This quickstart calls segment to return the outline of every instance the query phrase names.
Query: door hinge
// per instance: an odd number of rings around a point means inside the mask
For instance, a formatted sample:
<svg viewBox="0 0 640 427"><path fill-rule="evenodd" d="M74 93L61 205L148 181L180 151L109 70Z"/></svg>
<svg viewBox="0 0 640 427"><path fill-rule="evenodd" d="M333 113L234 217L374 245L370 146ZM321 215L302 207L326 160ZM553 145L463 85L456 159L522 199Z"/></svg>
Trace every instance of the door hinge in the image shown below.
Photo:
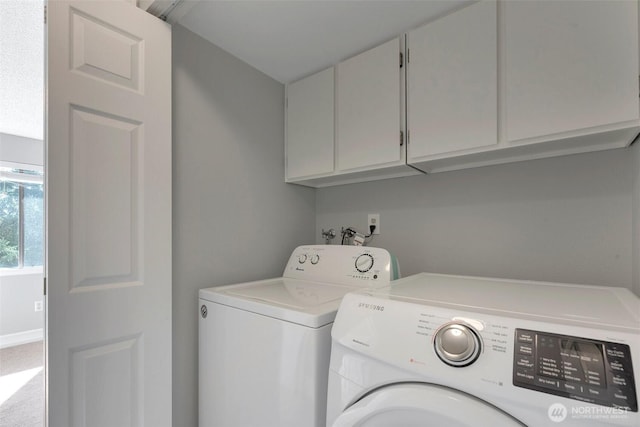
<svg viewBox="0 0 640 427"><path fill-rule="evenodd" d="M404 67L403 66L403 54L404 53L400 52L400 57L399 55L400 61L400 68Z"/></svg>
<svg viewBox="0 0 640 427"><path fill-rule="evenodd" d="M47 5L44 5L44 24L47 24Z"/></svg>
<svg viewBox="0 0 640 427"><path fill-rule="evenodd" d="M43 295L47 296L47 281L46 276L43 281Z"/></svg>
<svg viewBox="0 0 640 427"><path fill-rule="evenodd" d="M403 146L404 142L404 132L402 131L400 131L400 146Z"/></svg>

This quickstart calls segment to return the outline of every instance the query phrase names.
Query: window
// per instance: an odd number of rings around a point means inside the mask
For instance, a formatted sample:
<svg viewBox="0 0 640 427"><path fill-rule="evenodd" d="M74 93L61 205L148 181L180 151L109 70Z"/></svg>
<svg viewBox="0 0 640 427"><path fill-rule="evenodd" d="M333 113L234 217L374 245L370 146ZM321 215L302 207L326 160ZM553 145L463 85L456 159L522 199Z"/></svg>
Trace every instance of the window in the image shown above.
<svg viewBox="0 0 640 427"><path fill-rule="evenodd" d="M41 172L18 169L0 168L0 268L17 268L43 266L44 230L43 179Z"/></svg>

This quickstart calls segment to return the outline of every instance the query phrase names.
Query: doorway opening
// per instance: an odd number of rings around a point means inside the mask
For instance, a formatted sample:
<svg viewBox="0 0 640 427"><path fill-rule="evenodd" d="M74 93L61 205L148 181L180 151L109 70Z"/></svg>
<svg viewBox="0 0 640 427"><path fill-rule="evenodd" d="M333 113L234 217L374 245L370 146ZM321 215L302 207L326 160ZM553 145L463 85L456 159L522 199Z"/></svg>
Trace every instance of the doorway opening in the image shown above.
<svg viewBox="0 0 640 427"><path fill-rule="evenodd" d="M44 426L45 402L44 361L45 299L43 294L44 260L44 143L44 0L9 0L0 2L0 137L0 425L38 427Z"/></svg>

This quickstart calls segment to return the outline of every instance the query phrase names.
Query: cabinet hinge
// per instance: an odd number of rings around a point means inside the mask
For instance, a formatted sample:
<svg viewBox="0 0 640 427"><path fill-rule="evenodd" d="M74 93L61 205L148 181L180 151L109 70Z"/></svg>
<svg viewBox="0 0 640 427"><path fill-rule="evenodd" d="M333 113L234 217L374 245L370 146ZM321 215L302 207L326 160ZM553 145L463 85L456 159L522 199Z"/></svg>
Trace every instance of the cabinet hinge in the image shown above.
<svg viewBox="0 0 640 427"><path fill-rule="evenodd" d="M47 296L47 283L46 276L43 281L43 295Z"/></svg>
<svg viewBox="0 0 640 427"><path fill-rule="evenodd" d="M410 63L410 49L407 49L407 63Z"/></svg>
<svg viewBox="0 0 640 427"><path fill-rule="evenodd" d="M403 54L404 53L400 52L400 68L404 67L403 66Z"/></svg>
<svg viewBox="0 0 640 427"><path fill-rule="evenodd" d="M403 131L400 131L400 146L403 146L404 142L404 135Z"/></svg>

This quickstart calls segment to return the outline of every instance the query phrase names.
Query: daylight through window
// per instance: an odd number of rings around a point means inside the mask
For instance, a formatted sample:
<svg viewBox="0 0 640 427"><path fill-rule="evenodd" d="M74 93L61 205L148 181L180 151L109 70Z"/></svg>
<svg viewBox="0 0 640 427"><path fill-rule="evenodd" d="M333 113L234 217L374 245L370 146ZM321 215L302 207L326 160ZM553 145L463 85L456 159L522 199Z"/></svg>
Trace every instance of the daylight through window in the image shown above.
<svg viewBox="0 0 640 427"><path fill-rule="evenodd" d="M38 266L43 266L44 230L43 177L41 172L17 169L0 168L0 268L18 268Z"/></svg>

